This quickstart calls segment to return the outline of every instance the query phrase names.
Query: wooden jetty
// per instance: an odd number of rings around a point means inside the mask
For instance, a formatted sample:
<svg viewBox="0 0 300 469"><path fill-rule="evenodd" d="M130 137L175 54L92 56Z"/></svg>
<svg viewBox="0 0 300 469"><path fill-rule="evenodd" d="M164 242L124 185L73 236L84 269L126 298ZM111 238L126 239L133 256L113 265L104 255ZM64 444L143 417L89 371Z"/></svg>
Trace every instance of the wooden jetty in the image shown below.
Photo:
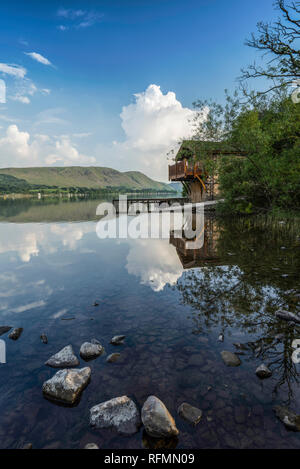
<svg viewBox="0 0 300 469"><path fill-rule="evenodd" d="M121 200L115 198L112 202L115 208L117 214L128 214L135 215L140 213L155 212L176 211L189 210L193 212L198 212L204 210L205 212L210 211L215 211L215 207L219 200L201 202L199 203L190 203L189 198L182 197L178 198L172 197L174 198L153 199L145 198ZM172 206L173 204L177 204L177 206Z"/></svg>
<svg viewBox="0 0 300 469"><path fill-rule="evenodd" d="M136 198L118 199L114 199L112 202L115 208L117 214L122 213L133 214L145 212L155 212L164 210L168 210L168 209L172 204L176 204L182 206L189 202L189 199L185 197L154 198L148 198Z"/></svg>

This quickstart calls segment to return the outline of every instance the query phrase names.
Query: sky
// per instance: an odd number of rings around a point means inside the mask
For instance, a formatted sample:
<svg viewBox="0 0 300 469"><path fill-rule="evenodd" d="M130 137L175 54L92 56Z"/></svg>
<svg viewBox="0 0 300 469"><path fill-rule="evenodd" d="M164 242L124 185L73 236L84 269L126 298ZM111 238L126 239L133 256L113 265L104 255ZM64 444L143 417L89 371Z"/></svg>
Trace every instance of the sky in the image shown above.
<svg viewBox="0 0 300 469"><path fill-rule="evenodd" d="M256 51L245 46L245 40L256 28L257 21L273 21L279 14L274 9L272 0L122 0L8 1L2 0L0 7L0 167L57 166L107 166L121 171L138 170L160 181L167 181L167 153L176 148L179 140L192 136L193 102L198 99L211 99L224 102L224 89L235 90L240 69L259 59Z"/></svg>

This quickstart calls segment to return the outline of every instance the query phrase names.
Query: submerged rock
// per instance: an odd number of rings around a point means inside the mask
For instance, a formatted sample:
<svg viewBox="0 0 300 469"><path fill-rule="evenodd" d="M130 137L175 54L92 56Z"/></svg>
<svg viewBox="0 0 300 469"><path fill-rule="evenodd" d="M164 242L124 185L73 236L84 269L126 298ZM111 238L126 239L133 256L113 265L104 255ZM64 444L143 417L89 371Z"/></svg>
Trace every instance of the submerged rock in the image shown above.
<svg viewBox="0 0 300 469"><path fill-rule="evenodd" d="M47 334L41 334L40 338L41 340L44 344L48 344L48 339L46 335Z"/></svg>
<svg viewBox="0 0 300 469"><path fill-rule="evenodd" d="M8 335L9 339L16 340L20 337L23 331L23 328L16 328Z"/></svg>
<svg viewBox="0 0 300 469"><path fill-rule="evenodd" d="M126 396L120 396L99 404L90 409L90 425L98 429L105 428L113 428L120 434L127 435L131 435L137 432L141 424L140 415L137 406L131 399Z"/></svg>
<svg viewBox="0 0 300 469"><path fill-rule="evenodd" d="M88 367L78 369L67 369L58 371L54 376L43 384L43 392L46 397L52 400L57 401L68 404L74 404L79 397L82 392L89 382L91 374L91 369Z"/></svg>
<svg viewBox="0 0 300 469"><path fill-rule="evenodd" d="M101 345L100 341L94 338L93 339L92 338L90 342L93 344Z"/></svg>
<svg viewBox="0 0 300 469"><path fill-rule="evenodd" d="M241 363L241 362L238 356L235 354L229 351L222 351L221 354L222 358L224 362L227 366L236 367L240 365Z"/></svg>
<svg viewBox="0 0 300 469"><path fill-rule="evenodd" d="M272 372L266 365L262 364L256 370L256 374L260 379L264 379L268 378L272 376Z"/></svg>
<svg viewBox="0 0 300 469"><path fill-rule="evenodd" d="M28 444L23 444L25 445L21 448L24 449L33 449L33 447L32 443L26 443Z"/></svg>
<svg viewBox="0 0 300 469"><path fill-rule="evenodd" d="M77 357L75 355L73 350L72 345L68 345L58 352L49 358L45 364L52 367L56 368L63 367L70 367L77 366L79 365L79 361Z"/></svg>
<svg viewBox="0 0 300 469"><path fill-rule="evenodd" d="M86 449L92 450L95 449L99 449L98 445L94 443L89 443L83 448Z"/></svg>
<svg viewBox="0 0 300 469"><path fill-rule="evenodd" d="M117 361L121 356L121 354L119 353L112 353L114 354L110 354L107 358L106 361L110 363L113 363Z"/></svg>
<svg viewBox="0 0 300 469"><path fill-rule="evenodd" d="M239 350L245 351L246 349L247 351L247 345L240 343L234 343L233 345Z"/></svg>
<svg viewBox="0 0 300 469"><path fill-rule="evenodd" d="M155 438L167 438L177 436L179 432L176 426L175 421L162 401L155 396L149 396L143 406L141 416L147 434Z"/></svg>
<svg viewBox="0 0 300 469"><path fill-rule="evenodd" d="M273 409L278 419L285 425L287 429L292 431L299 432L300 430L300 416L289 410L288 408L281 406L277 405Z"/></svg>
<svg viewBox="0 0 300 469"><path fill-rule="evenodd" d="M0 336L6 333L12 329L12 327L10 326L0 326Z"/></svg>
<svg viewBox="0 0 300 469"><path fill-rule="evenodd" d="M83 359L88 360L95 358L96 358L102 354L104 349L103 348L100 344L95 344L88 342L86 342L81 345L80 351L80 355Z"/></svg>
<svg viewBox="0 0 300 469"><path fill-rule="evenodd" d="M122 345L124 343L125 335L116 335L118 336L114 336L111 340L110 343L114 345Z"/></svg>
<svg viewBox="0 0 300 469"><path fill-rule="evenodd" d="M178 408L177 412L183 419L195 426L199 423L202 417L202 410L198 409L199 408L194 407L187 403L182 403Z"/></svg>
<svg viewBox="0 0 300 469"><path fill-rule="evenodd" d="M205 361L202 355L200 354L194 354L190 356L187 363L187 366L195 366L202 367L205 363Z"/></svg>

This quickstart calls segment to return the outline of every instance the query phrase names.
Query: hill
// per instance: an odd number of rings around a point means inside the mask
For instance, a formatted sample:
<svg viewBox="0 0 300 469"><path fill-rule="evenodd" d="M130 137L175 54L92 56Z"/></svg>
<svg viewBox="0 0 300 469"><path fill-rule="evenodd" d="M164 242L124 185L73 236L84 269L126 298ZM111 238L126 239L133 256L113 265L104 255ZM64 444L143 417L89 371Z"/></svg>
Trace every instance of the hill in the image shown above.
<svg viewBox="0 0 300 469"><path fill-rule="evenodd" d="M140 172L136 171L120 172L111 168L99 167L75 167L43 167L21 168L10 168L0 169L0 192L5 191L5 187L13 187L17 189L23 187L25 192L28 188L36 190L38 189L53 188L99 190L111 190L154 191L158 192L173 191L168 184L155 181Z"/></svg>

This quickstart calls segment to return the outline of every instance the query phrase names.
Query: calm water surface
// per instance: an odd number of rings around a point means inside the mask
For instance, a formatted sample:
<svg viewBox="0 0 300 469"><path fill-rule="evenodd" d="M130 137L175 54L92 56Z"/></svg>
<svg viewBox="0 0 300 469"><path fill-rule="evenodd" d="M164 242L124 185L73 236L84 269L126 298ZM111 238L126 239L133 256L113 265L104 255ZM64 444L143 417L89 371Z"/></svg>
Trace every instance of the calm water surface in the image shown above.
<svg viewBox="0 0 300 469"><path fill-rule="evenodd" d="M292 340L300 337L300 330L275 318L274 312L281 307L300 313L300 223L297 219L281 222L261 217L246 218L233 221L215 219L207 216L204 248L194 251L185 250L185 241L171 238L162 240L100 240L96 234L96 210L99 200L65 202L21 201L0 201L0 324L25 328L22 335L16 343L3 334L7 349L7 364L0 364L0 448L18 448L29 442L36 448L83 448L87 442L95 442L102 448L300 448L300 434L288 432L271 411L274 404L284 404L300 414L299 366L292 362ZM121 437L109 430L96 431L89 427L89 409L94 405L123 394L129 395L141 407L148 396L154 394L164 402L176 420L180 433L178 439L166 442L152 440L141 431L132 437ZM121 352L120 362L107 364L105 355L88 363L92 370L92 378L77 406L71 408L60 406L43 399L42 384L57 371L44 365L45 360L70 343L79 357L80 344L96 337L105 347L106 353ZM176 409L184 401L203 409L203 419L194 429L177 415ZM225 367L220 355L221 350L240 351L241 366L236 368ZM270 379L260 382L254 371L262 363L268 365L274 373ZM118 334L126 334L125 344L117 348L109 344L111 337ZM40 340L41 333L47 333L49 342L46 346ZM221 332L225 335L224 344L217 341ZM243 344L242 352L235 347L237 343ZM97 299L99 307L92 306Z"/></svg>

